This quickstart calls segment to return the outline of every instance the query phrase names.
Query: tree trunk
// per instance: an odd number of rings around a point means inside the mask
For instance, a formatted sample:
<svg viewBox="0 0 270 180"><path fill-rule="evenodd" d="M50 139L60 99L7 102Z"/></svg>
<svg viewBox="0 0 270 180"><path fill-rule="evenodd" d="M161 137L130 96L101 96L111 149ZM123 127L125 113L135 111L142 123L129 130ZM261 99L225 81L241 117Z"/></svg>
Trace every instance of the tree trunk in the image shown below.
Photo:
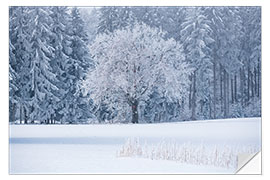
<svg viewBox="0 0 270 180"><path fill-rule="evenodd" d="M213 109L211 105L212 100L210 95L209 98L209 104L208 102L209 110L209 118L212 119L213 119L212 113L213 115Z"/></svg>
<svg viewBox="0 0 270 180"><path fill-rule="evenodd" d="M10 122L15 122L16 108L17 108L16 103L12 103L12 108L10 112Z"/></svg>
<svg viewBox="0 0 270 180"><path fill-rule="evenodd" d="M231 99L232 105L234 102L234 87L233 78L231 78Z"/></svg>
<svg viewBox="0 0 270 180"><path fill-rule="evenodd" d="M257 78L258 76L257 84L258 88L256 89L258 89L257 93L257 97L260 97L260 89L261 91L260 86L261 80L261 76L260 72L261 74L260 67L260 63L258 63L258 71Z"/></svg>
<svg viewBox="0 0 270 180"><path fill-rule="evenodd" d="M257 93L257 75L256 68L254 68L253 75L253 87L254 95L253 93L254 96L252 97L255 97Z"/></svg>
<svg viewBox="0 0 270 180"><path fill-rule="evenodd" d="M247 104L249 102L250 98L250 68L248 65L248 83L247 87L248 85L247 90Z"/></svg>
<svg viewBox="0 0 270 180"><path fill-rule="evenodd" d="M244 71L241 67L240 70L240 86L241 100L240 98L241 102L241 105L244 106L244 86L245 82Z"/></svg>
<svg viewBox="0 0 270 180"><path fill-rule="evenodd" d="M22 108L22 104L20 104L20 124L22 124L23 120L23 113Z"/></svg>
<svg viewBox="0 0 270 180"><path fill-rule="evenodd" d="M132 104L132 123L138 123L138 102L139 101L135 100L134 101Z"/></svg>
<svg viewBox="0 0 270 180"><path fill-rule="evenodd" d="M229 73L227 73L227 102L226 100L227 104L227 109L226 107L227 110L226 115L227 113L227 117L229 117L230 111L230 100L229 102L230 96L230 92L229 87L230 81L229 83L230 79Z"/></svg>
<svg viewBox="0 0 270 180"><path fill-rule="evenodd" d="M202 114L203 110L203 103L204 103L201 99L200 104L201 106L200 111Z"/></svg>
<svg viewBox="0 0 270 180"><path fill-rule="evenodd" d="M25 108L23 108L24 112L24 124L27 124L28 122L27 113Z"/></svg>
<svg viewBox="0 0 270 180"><path fill-rule="evenodd" d="M213 68L213 77L214 81L213 79L214 83L214 89L213 92L214 90L213 95L213 109L214 119L216 119L216 62L214 59Z"/></svg>
<svg viewBox="0 0 270 180"><path fill-rule="evenodd" d="M220 63L220 104L221 114L224 109L222 108L223 104L223 92L222 77L222 66Z"/></svg>
<svg viewBox="0 0 270 180"><path fill-rule="evenodd" d="M226 103L227 99L226 86L227 82L226 84L226 72L224 68L223 70L224 76L223 83L223 87L224 101L224 118L228 117L227 116L227 101Z"/></svg>
<svg viewBox="0 0 270 180"><path fill-rule="evenodd" d="M238 102L237 97L237 77L235 74L234 79L234 96L236 97L234 97L236 104Z"/></svg>
<svg viewBox="0 0 270 180"><path fill-rule="evenodd" d="M189 109L191 109L192 105L192 84L190 84L189 95ZM191 81L192 83L192 79L191 77Z"/></svg>
<svg viewBox="0 0 270 180"><path fill-rule="evenodd" d="M254 95L254 85L253 80L254 78L252 77L254 77L252 72L250 72L250 79L251 83L250 81L251 91L251 96L253 99Z"/></svg>
<svg viewBox="0 0 270 180"><path fill-rule="evenodd" d="M196 71L194 71L194 73L193 77L194 75L193 80L193 87L192 102L192 114L191 119L194 120L196 119Z"/></svg>
<svg viewBox="0 0 270 180"><path fill-rule="evenodd" d="M53 119L51 114L50 117L50 122L48 123L53 124Z"/></svg>

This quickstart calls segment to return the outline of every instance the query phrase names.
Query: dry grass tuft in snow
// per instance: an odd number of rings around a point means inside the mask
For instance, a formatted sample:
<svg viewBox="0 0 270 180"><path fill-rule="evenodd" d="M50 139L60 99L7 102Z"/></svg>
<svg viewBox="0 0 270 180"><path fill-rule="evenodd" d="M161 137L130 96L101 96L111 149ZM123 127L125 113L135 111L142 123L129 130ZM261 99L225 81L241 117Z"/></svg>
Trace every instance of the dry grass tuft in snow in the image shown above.
<svg viewBox="0 0 270 180"><path fill-rule="evenodd" d="M149 158L153 160L167 160L176 161L182 163L192 164L197 165L205 165L221 167L230 168L237 168L237 156L241 153L254 153L258 151L258 147L249 146L241 147L233 146L229 146L225 145L221 147L208 147L204 143L196 144L188 143L180 144L174 141L164 141L164 140L159 143L155 145L148 145L146 141L142 146L138 138L132 139L128 139L126 142L117 153L117 157L138 157Z"/></svg>

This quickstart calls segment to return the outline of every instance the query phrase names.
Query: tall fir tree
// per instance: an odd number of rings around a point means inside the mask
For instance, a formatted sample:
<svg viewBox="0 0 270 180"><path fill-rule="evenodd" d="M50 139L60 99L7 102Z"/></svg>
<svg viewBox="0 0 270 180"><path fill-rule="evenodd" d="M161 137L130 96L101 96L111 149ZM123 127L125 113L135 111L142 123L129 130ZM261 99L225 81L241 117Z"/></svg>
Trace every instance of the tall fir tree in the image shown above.
<svg viewBox="0 0 270 180"><path fill-rule="evenodd" d="M53 72L52 66L51 66L54 56L53 52L54 48L51 43L51 39L53 34L51 29L52 19L50 15L52 13L49 7L30 7L28 12L30 17L29 25L30 40L32 45L31 48L31 61L29 64L29 87L28 91L29 95L29 104L30 106L28 111L30 120L38 120L49 123L54 118L55 110L54 105L60 100L57 96L58 87L56 85L58 81L55 74Z"/></svg>
<svg viewBox="0 0 270 180"><path fill-rule="evenodd" d="M192 64L193 70L193 74L191 78L192 83L190 89L190 97L191 119L193 120L197 119L198 110L197 108L200 103L200 112L205 114L204 109L210 110L210 102L211 104L210 93L211 93L210 88L211 82L210 84L211 74L210 69L211 63L210 59L208 55L209 48L209 44L215 41L211 38L210 33L213 30L209 27L210 22L204 14L204 9L199 7L200 8L191 8L187 9L187 15L186 19L182 25L181 36L182 36L181 41L183 44L186 56L187 61ZM205 91L206 88L209 91Z"/></svg>
<svg viewBox="0 0 270 180"><path fill-rule="evenodd" d="M79 88L78 89L78 84L79 80L83 79L85 75L86 71L90 66L90 58L89 51L87 46L88 42L88 37L85 31L85 26L83 21L77 8L71 8L71 18L70 25L67 30L68 34L71 38L70 46L71 52L69 55L70 60L67 65L68 66L65 72L68 77L65 83L66 89L66 94L62 110L60 112L63 116L63 121L66 122L73 123L76 121L83 121L87 120L87 118L91 116L91 112L86 111L89 103L83 98Z"/></svg>
<svg viewBox="0 0 270 180"><path fill-rule="evenodd" d="M59 89L58 92L58 96L60 99L59 103L57 103L57 107L53 108L57 109L54 120L63 122L67 119L67 114L62 113L67 107L67 101L72 101L70 100L74 97L70 96L70 87L73 87L72 81L77 78L74 75L70 74L69 70L74 62L74 60L70 57L72 52L71 44L72 38L68 31L71 26L71 17L68 11L68 7L52 7L51 10L52 12L51 17L53 21L52 24L52 37L51 41L54 48L53 54L54 54L53 60L51 64L54 72L58 81L57 85Z"/></svg>
<svg viewBox="0 0 270 180"><path fill-rule="evenodd" d="M136 19L132 10L134 8L130 7L122 6L124 7L102 7L100 10L100 18L98 28L98 33L108 33L112 32L117 29L121 29L128 26L132 26L135 23Z"/></svg>
<svg viewBox="0 0 270 180"><path fill-rule="evenodd" d="M29 91L30 87L29 82L30 77L29 76L29 66L31 59L31 46L32 46L30 37L29 24L30 23L29 8L27 7L10 7L10 17L9 30L10 52L10 58L9 62L10 68L10 75L14 75L10 82L11 94L10 114L12 114L13 121L16 118L15 115L18 111L19 120L20 118L20 123L27 122L27 111L29 108ZM11 87L17 87L16 90ZM16 102L14 101L16 98Z"/></svg>

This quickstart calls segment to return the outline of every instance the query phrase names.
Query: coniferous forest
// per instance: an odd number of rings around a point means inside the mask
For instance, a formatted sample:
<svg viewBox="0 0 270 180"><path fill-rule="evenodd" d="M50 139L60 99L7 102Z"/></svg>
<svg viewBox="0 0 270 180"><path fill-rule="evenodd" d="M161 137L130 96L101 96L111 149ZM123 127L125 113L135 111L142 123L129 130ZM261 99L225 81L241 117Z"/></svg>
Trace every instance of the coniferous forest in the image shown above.
<svg viewBox="0 0 270 180"><path fill-rule="evenodd" d="M9 121L13 123L28 124L38 123L51 124L108 123L151 123L247 117L261 117L261 7L80 7L9 7Z"/></svg>

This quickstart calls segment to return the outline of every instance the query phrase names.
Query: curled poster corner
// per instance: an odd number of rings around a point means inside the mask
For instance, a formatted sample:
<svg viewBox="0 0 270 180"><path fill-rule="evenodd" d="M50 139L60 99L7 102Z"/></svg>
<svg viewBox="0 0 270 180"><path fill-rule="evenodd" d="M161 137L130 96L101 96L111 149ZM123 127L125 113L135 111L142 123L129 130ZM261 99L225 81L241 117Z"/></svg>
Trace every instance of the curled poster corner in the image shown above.
<svg viewBox="0 0 270 180"><path fill-rule="evenodd" d="M242 153L238 155L238 165L235 173L238 174L261 174L261 152L256 152L258 153ZM250 164L251 164L250 167L246 167Z"/></svg>

